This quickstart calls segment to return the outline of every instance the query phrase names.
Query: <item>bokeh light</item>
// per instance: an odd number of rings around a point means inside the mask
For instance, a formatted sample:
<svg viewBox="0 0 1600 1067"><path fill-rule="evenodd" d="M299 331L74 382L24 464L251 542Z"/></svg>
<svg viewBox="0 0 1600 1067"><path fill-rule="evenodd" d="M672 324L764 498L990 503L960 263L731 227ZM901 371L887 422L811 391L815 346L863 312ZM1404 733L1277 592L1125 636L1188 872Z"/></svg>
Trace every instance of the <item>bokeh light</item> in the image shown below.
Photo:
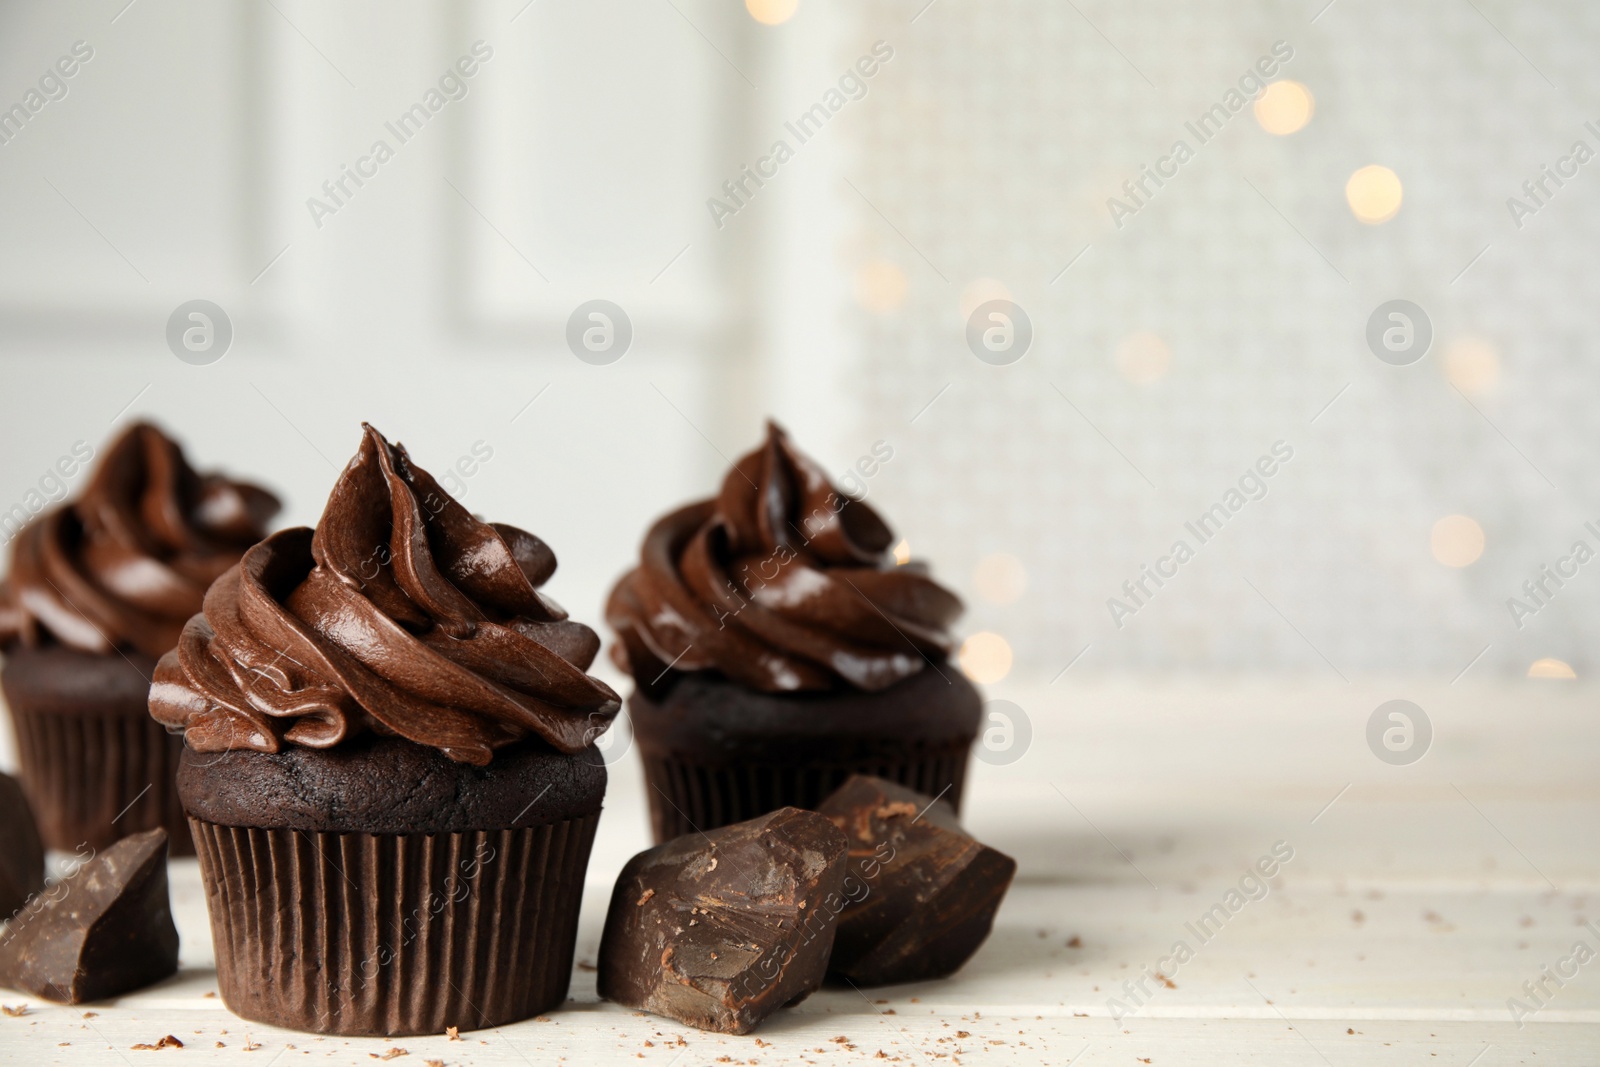
<svg viewBox="0 0 1600 1067"><path fill-rule="evenodd" d="M799 0L745 0L746 9L756 21L766 25L775 25L783 23L793 16L798 7Z"/></svg>
<svg viewBox="0 0 1600 1067"><path fill-rule="evenodd" d="M1381 165L1369 165L1356 170L1348 180L1345 191L1348 204L1358 220L1366 224L1375 225L1386 222L1398 213L1403 199L1402 183L1394 171Z"/></svg>
<svg viewBox="0 0 1600 1067"><path fill-rule="evenodd" d="M974 683L989 684L1003 679L1010 671L1013 660L1012 649L1003 637L991 632L979 632L968 637L961 647L958 658L961 669Z"/></svg>
<svg viewBox="0 0 1600 1067"><path fill-rule="evenodd" d="M1527 672L1527 678L1534 679L1573 680L1577 677L1574 669L1565 661L1555 658L1546 657L1538 659L1531 664Z"/></svg>
<svg viewBox="0 0 1600 1067"><path fill-rule="evenodd" d="M1476 394L1488 392L1499 383L1499 357L1493 345L1485 339L1468 336L1455 339L1445 348L1442 364L1448 380L1465 393Z"/></svg>
<svg viewBox="0 0 1600 1067"><path fill-rule="evenodd" d="M1130 382L1140 385L1149 385L1165 377L1170 367L1171 355L1170 348L1162 337L1152 331L1139 331L1125 337L1118 345L1114 357L1118 370Z"/></svg>
<svg viewBox="0 0 1600 1067"><path fill-rule="evenodd" d="M1298 131L1308 124L1314 112L1314 100L1309 90L1301 83L1291 80L1280 80L1270 84L1254 104L1254 114L1257 121L1266 132L1279 136L1285 136Z"/></svg>
<svg viewBox="0 0 1600 1067"><path fill-rule="evenodd" d="M1458 514L1441 517L1433 526L1430 545L1433 556L1439 562L1449 567L1463 568L1471 564L1481 557L1485 546L1485 534L1479 523L1470 517Z"/></svg>
<svg viewBox="0 0 1600 1067"><path fill-rule="evenodd" d="M896 263L886 260L873 260L864 264L858 269L855 279L855 291L858 302L866 310L879 314L888 314L902 306L908 290L908 280L904 271Z"/></svg>
<svg viewBox="0 0 1600 1067"><path fill-rule="evenodd" d="M995 553L982 558L975 567L973 578L974 588L979 596L990 603L999 604L1010 604L1021 598L1026 589L1027 576L1025 567L1016 556L1006 553Z"/></svg>

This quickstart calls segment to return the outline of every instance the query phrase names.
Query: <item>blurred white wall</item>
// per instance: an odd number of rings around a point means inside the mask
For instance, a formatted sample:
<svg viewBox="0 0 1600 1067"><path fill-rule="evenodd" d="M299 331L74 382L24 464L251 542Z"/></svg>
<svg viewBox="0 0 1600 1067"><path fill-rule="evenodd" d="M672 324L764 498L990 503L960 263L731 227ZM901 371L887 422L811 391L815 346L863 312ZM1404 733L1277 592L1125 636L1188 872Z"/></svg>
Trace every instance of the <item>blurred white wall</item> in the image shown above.
<svg viewBox="0 0 1600 1067"><path fill-rule="evenodd" d="M0 148L0 508L22 499L58 455L136 415L156 417L184 439L194 460L271 483L288 499L287 522L312 523L365 418L439 470L483 440L495 455L468 483L467 505L546 536L562 559L553 594L591 623L654 515L710 490L771 413L838 473L883 440L895 455L869 482L869 499L969 602L967 626L1005 639L1019 680L1114 671L1519 674L1547 656L1587 673L1600 620L1600 562L1581 570L1517 628L1506 601L1600 521L1591 412L1600 393L1592 346L1600 162L1583 167L1517 227L1505 202L1582 140L1598 152L1600 9L1585 3L1055 3L802 0L792 18L762 26L741 4L706 0L428 4L107 2L0 4L0 109L42 98ZM1248 103L1203 144L1186 129L1278 43L1292 51L1271 76L1303 84L1315 108L1297 131L1274 136ZM1379 363L1362 336L1373 309L1395 297L1423 306L1436 334L1428 356L1406 368ZM1009 367L980 363L962 337L971 306L1001 295L1027 310L1033 347ZM575 359L563 337L573 308L599 297L626 309L635 337L621 361L598 367ZM168 315L196 297L224 307L235 337L221 361L193 367L167 349ZM1204 546L1184 529L1281 440L1294 455ZM1373 163L1392 169L1404 189L1397 214L1376 225L1355 218L1345 183ZM794 153L719 226L706 204L782 139ZM1107 205L1182 138L1194 155L1117 226ZM1186 537L1198 551L1166 584L1134 602L1121 590ZM307 206L350 167L372 172L328 213ZM386 127L433 90L441 104L404 142ZM833 90L844 102L803 142L788 127ZM80 40L94 54L69 77L39 85ZM394 158L363 164L381 138ZM1109 598L1139 609L1114 620Z"/></svg>

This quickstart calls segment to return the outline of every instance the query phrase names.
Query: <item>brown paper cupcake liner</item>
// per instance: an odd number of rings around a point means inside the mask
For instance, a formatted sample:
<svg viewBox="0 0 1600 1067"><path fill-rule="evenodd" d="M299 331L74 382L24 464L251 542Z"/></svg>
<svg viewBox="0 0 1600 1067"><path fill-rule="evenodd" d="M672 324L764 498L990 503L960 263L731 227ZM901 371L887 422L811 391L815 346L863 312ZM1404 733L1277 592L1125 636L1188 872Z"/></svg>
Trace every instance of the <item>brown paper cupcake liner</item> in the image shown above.
<svg viewBox="0 0 1600 1067"><path fill-rule="evenodd" d="M524 1019L555 1007L565 999L571 975L584 877L599 817L596 813L524 829L430 834L313 833L289 829L236 828L190 819L206 886L221 997L232 1011L250 1020L325 1034L400 1036L489 1027Z"/></svg>
<svg viewBox="0 0 1600 1067"><path fill-rule="evenodd" d="M184 741L144 714L47 711L33 710L13 701L11 713L16 729L22 780L44 841L50 848L71 851L86 843L97 851L128 835L161 827L167 830L172 855L194 855L194 848L176 789L175 776Z"/></svg>
<svg viewBox="0 0 1600 1067"><path fill-rule="evenodd" d="M911 748L902 758L869 757L847 760L785 764L741 761L736 765L701 763L674 754L654 754L641 747L649 795L652 828L658 844L684 834L711 829L750 819L785 806L813 809L853 774L876 775L932 796L941 794L959 809L971 741L966 739L943 745Z"/></svg>

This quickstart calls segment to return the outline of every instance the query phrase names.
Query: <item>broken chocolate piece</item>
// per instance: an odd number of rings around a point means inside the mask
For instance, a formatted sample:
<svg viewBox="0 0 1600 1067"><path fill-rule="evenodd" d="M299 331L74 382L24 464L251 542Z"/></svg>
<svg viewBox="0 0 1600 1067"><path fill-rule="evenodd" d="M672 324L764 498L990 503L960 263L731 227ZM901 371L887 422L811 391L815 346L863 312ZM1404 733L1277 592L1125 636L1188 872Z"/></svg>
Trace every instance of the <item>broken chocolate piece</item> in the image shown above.
<svg viewBox="0 0 1600 1067"><path fill-rule="evenodd" d="M167 832L158 828L122 839L40 894L0 935L0 985L28 991L45 999L72 1004L108 997L149 985L176 972L179 938L171 916L167 872Z"/></svg>
<svg viewBox="0 0 1600 1067"><path fill-rule="evenodd" d="M626 1006L663 1015L702 1029L738 1034L748 1033L775 1010L804 998L820 986L844 901L839 892L845 871L845 837L825 817L787 806L756 819L681 837L636 855L623 870L616 883L600 947L597 982L601 996Z"/></svg>
<svg viewBox="0 0 1600 1067"><path fill-rule="evenodd" d="M24 906L30 896L45 887L45 854L33 813L19 782L9 775L0 774L0 920L8 919Z"/></svg>
<svg viewBox="0 0 1600 1067"><path fill-rule="evenodd" d="M925 980L947 976L962 966L989 935L995 915L1016 870L1015 860L976 841L960 827L954 809L947 803L879 778L856 774L817 808L848 836L849 860L843 891L848 902L839 924L828 973L864 986Z"/></svg>

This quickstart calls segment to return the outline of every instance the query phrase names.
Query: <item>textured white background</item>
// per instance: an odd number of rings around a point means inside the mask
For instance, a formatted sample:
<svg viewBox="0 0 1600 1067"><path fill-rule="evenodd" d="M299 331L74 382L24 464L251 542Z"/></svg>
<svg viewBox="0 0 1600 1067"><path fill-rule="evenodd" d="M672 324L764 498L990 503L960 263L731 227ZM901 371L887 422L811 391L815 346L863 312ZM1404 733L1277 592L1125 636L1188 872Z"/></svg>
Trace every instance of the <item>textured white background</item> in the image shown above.
<svg viewBox="0 0 1600 1067"><path fill-rule="evenodd" d="M0 103L9 106L77 38L97 55L0 155L0 507L14 502L75 439L102 440L119 414L159 417L188 443L194 458L280 487L292 522L312 522L365 417L439 468L486 439L496 457L471 483L468 505L547 536L563 561L553 590L579 617L597 622L604 595L655 514L709 489L773 413L835 471L884 438L897 450L869 497L970 604L966 627L1001 633L1018 654L1012 681L1049 680L1088 645L1073 671L1401 673L1447 681L1467 668L1518 676L1543 655L1593 669L1600 575L1584 572L1520 632L1504 601L1600 514L1594 467L1596 162L1518 232L1504 200L1569 146L1600 113L1600 10L1588 3L1196 3L807 3L782 27L760 27L735 3L218 4L110 3L0 6ZM1119 231L1104 202L1279 39L1296 51L1281 73L1310 87L1317 112L1298 134L1273 138L1243 111ZM496 48L464 100L450 104L340 213L314 228L304 203L479 38ZM1119 631L1104 603L1279 438L1296 457L1159 596ZM713 227L704 202L881 38L896 56L724 229ZM1000 282L1034 319L1034 349L1011 367L983 366L963 346L962 293L982 278ZM237 329L233 351L211 368L179 364L161 338L171 308L199 295L226 306ZM1435 323L1434 352L1408 369L1380 365L1362 343L1366 316L1397 295L1420 302ZM561 344L566 314L597 295L633 313L635 348L611 368L581 365ZM1370 162L1393 167L1405 185L1403 209L1381 227L1356 222L1343 198L1344 180ZM1441 352L1461 336L1484 338L1499 356L1499 384L1464 398L1442 372ZM1432 524L1451 512L1473 516L1486 532L1483 558L1457 571L1429 553ZM1172 352L1165 378L1137 386L1116 371L1116 344L1140 329L1159 333ZM1027 591L1005 606L976 595L973 568L996 551L1022 560ZM898 307L872 312L856 298L859 271L886 262L906 280Z"/></svg>

